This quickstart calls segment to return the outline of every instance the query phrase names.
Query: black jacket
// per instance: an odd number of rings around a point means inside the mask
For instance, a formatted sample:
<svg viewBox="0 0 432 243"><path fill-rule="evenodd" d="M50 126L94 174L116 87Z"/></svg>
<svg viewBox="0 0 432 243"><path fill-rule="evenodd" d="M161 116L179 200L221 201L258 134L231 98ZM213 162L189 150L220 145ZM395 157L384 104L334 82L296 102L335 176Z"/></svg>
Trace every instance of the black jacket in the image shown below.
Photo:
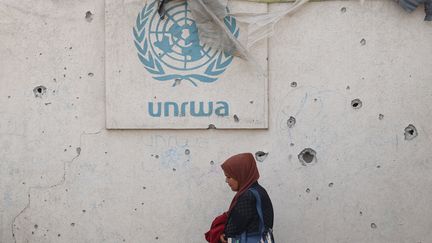
<svg viewBox="0 0 432 243"><path fill-rule="evenodd" d="M239 197L237 202L231 212L226 225L224 233L226 238L231 238L239 235L245 231L249 233L254 233L259 231L259 217L256 208L256 200L252 192L248 190ZM273 222L274 216L272 204L270 199L265 189L260 185L256 182L250 187L257 190L260 196L261 200L264 222L265 230L273 228Z"/></svg>

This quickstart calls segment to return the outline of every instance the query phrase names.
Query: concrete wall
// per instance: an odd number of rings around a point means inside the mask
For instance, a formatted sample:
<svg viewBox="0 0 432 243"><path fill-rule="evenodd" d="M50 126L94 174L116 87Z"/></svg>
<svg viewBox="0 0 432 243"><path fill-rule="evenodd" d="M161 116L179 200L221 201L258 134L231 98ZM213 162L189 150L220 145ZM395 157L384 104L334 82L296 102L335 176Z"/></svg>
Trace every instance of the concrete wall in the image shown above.
<svg viewBox="0 0 432 243"><path fill-rule="evenodd" d="M366 1L363 6L356 2L339 1L309 3L293 17L283 19L276 29L276 35L269 40L269 111L269 130L213 130L196 131L105 130L104 59L104 1L21 0L0 0L0 8L0 242L204 242L203 235L215 215L227 209L233 194L225 184L219 164L230 155L245 151L269 153L263 162L257 162L262 176L260 181L268 190L275 208L275 234L278 242L432 242L432 152L431 148L432 58L432 25L423 21L423 9L407 15L394 1ZM297 156L305 147L316 151L316 161L302 164ZM355 110L350 102L360 98L363 106ZM417 131L407 132L407 140L404 133L410 123Z"/></svg>

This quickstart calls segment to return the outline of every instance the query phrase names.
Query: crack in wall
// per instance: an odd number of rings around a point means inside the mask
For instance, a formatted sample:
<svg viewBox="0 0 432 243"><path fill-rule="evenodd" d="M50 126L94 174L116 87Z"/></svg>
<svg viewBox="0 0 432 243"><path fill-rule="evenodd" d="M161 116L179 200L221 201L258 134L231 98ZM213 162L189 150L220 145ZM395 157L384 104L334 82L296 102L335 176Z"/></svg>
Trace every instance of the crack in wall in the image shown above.
<svg viewBox="0 0 432 243"><path fill-rule="evenodd" d="M67 166L69 165L76 159L80 156L81 152L82 141L82 137L85 135L95 135L101 133L101 130L96 132L90 133L85 132L81 133L80 138L79 147L77 147L77 155L74 157L69 161L65 161L63 164L63 174L61 180L53 185L49 186L30 186L27 192L28 202L27 204L14 218L11 225L12 236L14 240L15 243L18 241L16 241L15 230L15 223L18 217L19 217L30 207L31 203L31 192L33 189L42 190L46 189L45 190L54 188L63 185L66 181L67 170Z"/></svg>

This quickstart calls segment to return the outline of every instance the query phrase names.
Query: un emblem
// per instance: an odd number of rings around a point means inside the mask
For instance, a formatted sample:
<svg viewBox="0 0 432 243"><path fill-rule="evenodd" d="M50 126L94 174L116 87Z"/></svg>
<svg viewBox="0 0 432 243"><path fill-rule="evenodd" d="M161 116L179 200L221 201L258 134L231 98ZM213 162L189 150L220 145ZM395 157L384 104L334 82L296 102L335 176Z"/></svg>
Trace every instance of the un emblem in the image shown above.
<svg viewBox="0 0 432 243"><path fill-rule="evenodd" d="M197 27L195 22L192 17L186 1L177 3L167 6L165 18L161 20L157 12L156 1L146 4L137 17L135 27L133 28L134 42L140 62L143 64L145 69L158 81L174 81L173 86L179 83L175 81L187 80L195 86L197 86L197 82L208 83L214 82L218 79L218 75L222 74L233 60L232 56L200 43ZM223 21L232 34L237 38L239 34L239 28L237 27L235 18L228 16Z"/></svg>

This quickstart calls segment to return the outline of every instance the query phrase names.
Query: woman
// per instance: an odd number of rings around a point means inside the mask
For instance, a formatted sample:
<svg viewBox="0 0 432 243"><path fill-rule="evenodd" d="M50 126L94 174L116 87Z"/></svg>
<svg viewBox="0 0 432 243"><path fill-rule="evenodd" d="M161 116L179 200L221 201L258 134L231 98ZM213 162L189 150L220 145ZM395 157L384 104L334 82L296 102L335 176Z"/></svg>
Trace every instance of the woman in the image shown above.
<svg viewBox="0 0 432 243"><path fill-rule="evenodd" d="M248 235L259 232L260 220L257 209L257 200L253 192L258 192L259 198L261 202L261 206L264 224L264 235L267 236L274 242L272 234L273 222L273 209L271 201L265 189L260 185L258 183L259 174L254 157L251 153L244 153L235 155L226 160L221 166L226 177L226 181L232 190L237 192L232 201L227 213L228 219L223 233L220 237L221 242L226 243L228 238L239 238L244 232Z"/></svg>

